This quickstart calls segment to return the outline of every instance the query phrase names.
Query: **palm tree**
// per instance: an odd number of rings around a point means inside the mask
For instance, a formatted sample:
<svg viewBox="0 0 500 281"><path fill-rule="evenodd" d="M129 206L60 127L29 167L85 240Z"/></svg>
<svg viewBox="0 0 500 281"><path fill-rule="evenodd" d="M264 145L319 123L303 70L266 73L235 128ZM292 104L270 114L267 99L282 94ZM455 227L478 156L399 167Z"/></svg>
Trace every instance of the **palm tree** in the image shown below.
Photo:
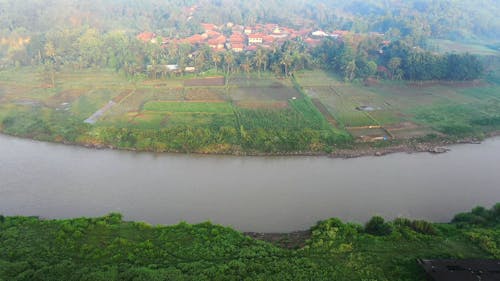
<svg viewBox="0 0 500 281"><path fill-rule="evenodd" d="M242 64L241 62L241 69L247 74L247 78L248 80L249 76L251 68L251 63L249 58L247 56L245 60Z"/></svg>
<svg viewBox="0 0 500 281"><path fill-rule="evenodd" d="M289 51L285 51L281 56L279 62L284 68L284 72L285 76L288 76L289 72L289 69L292 63L292 56L290 52Z"/></svg>
<svg viewBox="0 0 500 281"><path fill-rule="evenodd" d="M257 67L258 75L259 79L260 77L262 66L266 62L267 58L267 57L262 48L258 48L260 49L257 49L254 59L256 65Z"/></svg>
<svg viewBox="0 0 500 281"><path fill-rule="evenodd" d="M229 51L226 51L223 56L226 67L226 87L229 83L229 79L231 74L232 68L235 62L235 59L233 53Z"/></svg>
<svg viewBox="0 0 500 281"><path fill-rule="evenodd" d="M220 53L215 52L212 56L212 60L215 66L215 70L217 73L218 69L218 64L220 64L222 60L222 58L220 54Z"/></svg>
<svg viewBox="0 0 500 281"><path fill-rule="evenodd" d="M46 67L45 68L47 72L49 72L52 87L55 87L55 71L56 65L55 67L56 60L55 55L56 57L56 50L54 44L50 41L48 42L47 42L44 48L46 58L45 63Z"/></svg>

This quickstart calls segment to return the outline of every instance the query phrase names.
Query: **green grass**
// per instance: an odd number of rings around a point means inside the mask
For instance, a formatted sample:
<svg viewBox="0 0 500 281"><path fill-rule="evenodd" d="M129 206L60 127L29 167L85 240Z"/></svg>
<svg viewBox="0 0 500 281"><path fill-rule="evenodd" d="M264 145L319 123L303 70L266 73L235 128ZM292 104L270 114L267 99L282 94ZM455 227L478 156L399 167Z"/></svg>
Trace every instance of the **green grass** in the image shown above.
<svg viewBox="0 0 500 281"><path fill-rule="evenodd" d="M41 139L65 141L61 135L75 139L74 133L80 132L82 143L115 145L132 149L141 139L142 149L148 150L147 140L161 151L168 150L170 146L162 144L179 136L174 151L184 151L182 143L188 142L190 138L206 138L198 147L192 139L189 151L206 151L203 147L214 147L220 144L227 148L269 152L321 150L328 151L335 144L348 142L346 127L382 126L388 128L398 128L395 136L416 137L441 132L451 137L480 136L487 132L499 129L500 95L499 72L493 61L488 68L489 73L485 80L472 85L463 84L410 87L403 81L381 81L377 84L367 87L360 82L346 83L327 72L319 70L297 72L293 80L276 78L270 73L262 73L261 78L255 72L249 75L237 74L232 76L228 87L183 87L183 81L188 78L129 81L123 76L111 70L85 70L77 71L64 69L56 74L56 88L48 87L43 70L26 68L0 71L0 119L19 117L19 122L11 122L2 130L19 135L32 136L28 129L38 122L45 127ZM111 100L120 101L95 124L117 135L85 133L85 126L75 126L74 121L82 122ZM336 120L335 128L328 122L310 99L318 99ZM187 134L181 138L177 132L192 127L197 135ZM370 112L359 111L355 108L363 105L377 108ZM36 108L45 113L40 116L24 114ZM123 128L131 131L124 138L118 128ZM169 131L163 135L153 134L155 129Z"/></svg>
<svg viewBox="0 0 500 281"><path fill-rule="evenodd" d="M189 102L177 101L173 102L167 101L151 101L144 104L143 109L147 111L151 111L179 113L208 113L227 114L231 114L233 111L232 107L229 103L223 102Z"/></svg>
<svg viewBox="0 0 500 281"><path fill-rule="evenodd" d="M184 222L169 226L154 226L144 223L123 221L120 214L111 214L98 218L82 218L58 220L41 220L35 217L0 217L0 280L91 280L95 281L126 280L291 280L395 280L416 281L425 280L425 272L417 265L417 259L468 258L491 259L500 257L500 223L498 205L490 210L482 211L476 208L470 213L461 214L463 219L450 223L418 223L426 226L418 228L411 225L394 222L381 222L390 228L390 232L380 236L373 234L361 225L343 222L334 218L319 222L294 245L289 248L279 248L280 242L270 243L253 239L233 229L207 222L193 225Z"/></svg>
<svg viewBox="0 0 500 281"><path fill-rule="evenodd" d="M320 130L327 130L332 129L331 127L321 114L314 106L308 98L303 98L299 99L289 101L290 106L289 108L279 109L238 109L237 113L240 124L246 129L286 130L301 130L305 129Z"/></svg>

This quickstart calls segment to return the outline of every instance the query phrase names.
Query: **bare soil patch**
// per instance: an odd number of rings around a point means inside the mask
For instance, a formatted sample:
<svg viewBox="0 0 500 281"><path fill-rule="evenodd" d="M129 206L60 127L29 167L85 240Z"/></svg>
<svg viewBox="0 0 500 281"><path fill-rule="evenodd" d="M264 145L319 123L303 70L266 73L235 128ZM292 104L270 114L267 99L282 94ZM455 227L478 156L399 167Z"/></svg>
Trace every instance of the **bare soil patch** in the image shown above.
<svg viewBox="0 0 500 281"><path fill-rule="evenodd" d="M218 77L197 78L189 79L185 81L184 82L184 86L192 87L195 86L224 86L225 84L225 78L221 76L216 76Z"/></svg>
<svg viewBox="0 0 500 281"><path fill-rule="evenodd" d="M241 108L252 109L281 109L289 107L288 102L284 101L268 101L248 100L241 100L243 101L238 101L234 104L239 107Z"/></svg>
<svg viewBox="0 0 500 281"><path fill-rule="evenodd" d="M121 92L119 95L114 98L113 99L114 102L118 103L120 102L132 92L132 90L128 90Z"/></svg>
<svg viewBox="0 0 500 281"><path fill-rule="evenodd" d="M347 127L346 130L353 136L357 139L363 142L369 142L373 141L386 140L390 138L388 134L382 127L378 126L364 126L362 127Z"/></svg>
<svg viewBox="0 0 500 281"><path fill-rule="evenodd" d="M216 92L209 89L201 88L197 88L193 89L186 89L185 92L185 99L189 101L222 101L226 100L222 97L222 95Z"/></svg>
<svg viewBox="0 0 500 281"><path fill-rule="evenodd" d="M233 90L231 93L232 98L237 101L242 100L266 100L287 101L290 99L299 97L300 95L295 89L286 86L278 82L275 86L271 87L239 87Z"/></svg>
<svg viewBox="0 0 500 281"><path fill-rule="evenodd" d="M422 126L409 121L396 124L394 124L384 127L394 138L399 139L407 139L425 136L429 134L434 134L441 135L441 134L428 127Z"/></svg>

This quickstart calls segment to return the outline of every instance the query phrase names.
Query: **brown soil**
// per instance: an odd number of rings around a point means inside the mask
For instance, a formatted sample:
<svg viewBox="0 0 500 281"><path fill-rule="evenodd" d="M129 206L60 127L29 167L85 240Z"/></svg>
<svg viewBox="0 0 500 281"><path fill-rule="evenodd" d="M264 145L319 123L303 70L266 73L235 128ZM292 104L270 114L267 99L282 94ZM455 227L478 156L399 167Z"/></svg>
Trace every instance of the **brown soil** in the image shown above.
<svg viewBox="0 0 500 281"><path fill-rule="evenodd" d="M224 101L224 98L216 92L206 89L187 89L185 95L185 99L189 100L193 100L200 101L200 100L207 101Z"/></svg>
<svg viewBox="0 0 500 281"><path fill-rule="evenodd" d="M239 87L232 92L231 95L234 100L264 100L287 101L295 97L297 98L301 95L294 89L289 87L281 86L275 88L271 87L261 87L258 86L254 87Z"/></svg>
<svg viewBox="0 0 500 281"><path fill-rule="evenodd" d="M119 103L120 102L132 92L131 90L126 90L128 91L124 91L119 94L119 95L114 98L113 97L113 101L116 103Z"/></svg>
<svg viewBox="0 0 500 281"><path fill-rule="evenodd" d="M224 86L225 84L225 78L221 76L217 77L197 78L189 79L184 82L184 86Z"/></svg>
<svg viewBox="0 0 500 281"><path fill-rule="evenodd" d="M251 101L241 100L243 101L238 101L235 103L238 107L248 109L280 109L287 108L288 106L288 102L284 101Z"/></svg>

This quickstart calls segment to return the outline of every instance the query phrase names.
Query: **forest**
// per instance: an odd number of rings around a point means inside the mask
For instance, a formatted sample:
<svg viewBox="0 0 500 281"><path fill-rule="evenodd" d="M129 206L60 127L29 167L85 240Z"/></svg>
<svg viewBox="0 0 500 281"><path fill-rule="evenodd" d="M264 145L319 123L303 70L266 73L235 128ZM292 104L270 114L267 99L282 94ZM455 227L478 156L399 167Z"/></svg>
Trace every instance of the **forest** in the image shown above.
<svg viewBox="0 0 500 281"><path fill-rule="evenodd" d="M5 0L1 2L0 63L1 67L24 66L43 66L48 74L65 68L82 69L97 67L114 69L130 75L152 75L150 66L171 64L196 67L198 74L221 66L227 75L233 72L264 71L268 70L280 75L291 75L296 70L323 67L334 71L348 80L376 75L383 78L414 80L470 80L478 78L482 74L483 66L475 56L451 54L439 55L430 53L428 39L432 38L497 41L499 24L496 18L498 7L493 1L422 1L365 1L361 3L348 1L269 1L253 3L242 1L130 1L101 2L97 4L92 1L41 1L31 0L23 3ZM299 28L323 29L328 31L345 30L351 34L333 42L325 42L319 47L311 47L299 39L275 44L270 48L260 48L255 52L236 53L228 51L215 53L210 47L183 43L161 44L145 44L136 38L139 33L146 31L174 38L181 38L204 32L200 24L205 22L223 25L229 22L244 25L268 23Z"/></svg>
<svg viewBox="0 0 500 281"><path fill-rule="evenodd" d="M170 226L153 226L143 222L125 222L120 214L112 213L103 217L51 220L34 217L0 216L0 280L104 280L172 280L386 280L424 280L424 270L417 265L418 258L500 258L500 202L490 208L477 207L469 212L457 214L450 223L430 223L425 221L400 218L391 221L375 216L365 224L349 223L333 218L318 222L298 241L291 243L290 236L283 234L281 239L272 243L254 239L231 228L206 222L192 225L185 222Z"/></svg>

